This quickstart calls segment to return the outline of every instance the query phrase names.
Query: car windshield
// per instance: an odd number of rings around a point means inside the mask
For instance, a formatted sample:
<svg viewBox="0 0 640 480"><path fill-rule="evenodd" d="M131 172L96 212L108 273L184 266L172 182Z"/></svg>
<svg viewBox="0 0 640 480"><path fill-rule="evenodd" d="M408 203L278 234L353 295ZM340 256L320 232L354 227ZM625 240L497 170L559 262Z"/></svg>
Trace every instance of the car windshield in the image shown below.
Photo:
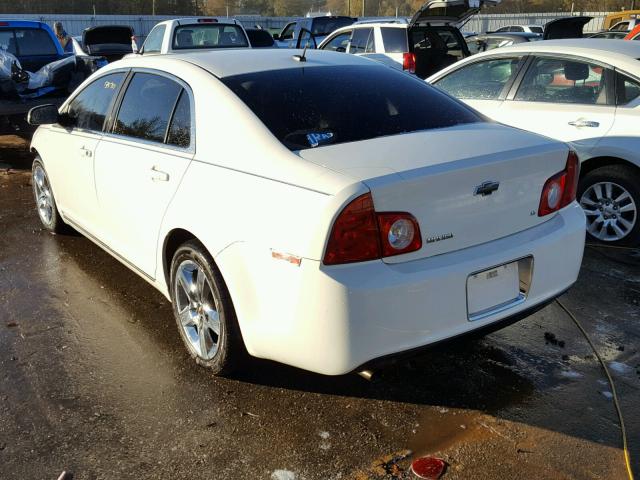
<svg viewBox="0 0 640 480"><path fill-rule="evenodd" d="M237 25L221 24L214 24L204 24L182 25L175 29L172 48L175 50L186 49L234 48L235 47L249 47L246 36L241 28Z"/></svg>
<svg viewBox="0 0 640 480"><path fill-rule="evenodd" d="M349 17L319 17L314 19L312 25L312 34L318 36L327 35L340 28L350 25L354 23L353 19Z"/></svg>
<svg viewBox="0 0 640 480"><path fill-rule="evenodd" d="M279 141L292 151L327 145L364 140L378 137L484 121L480 116L464 105L425 83L407 74L377 65L351 65L294 68L242 74L221 79L260 119Z"/></svg>

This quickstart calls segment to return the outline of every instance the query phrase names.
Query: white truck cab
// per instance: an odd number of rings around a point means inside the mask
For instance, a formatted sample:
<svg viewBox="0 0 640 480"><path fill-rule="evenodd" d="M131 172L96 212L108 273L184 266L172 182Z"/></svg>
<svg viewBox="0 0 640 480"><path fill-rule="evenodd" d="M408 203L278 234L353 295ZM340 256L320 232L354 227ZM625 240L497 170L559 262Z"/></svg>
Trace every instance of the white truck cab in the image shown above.
<svg viewBox="0 0 640 480"><path fill-rule="evenodd" d="M236 48L250 48L251 44L244 28L238 20L226 18L208 17L192 17L164 21L157 24L148 35L139 53L145 55L165 54L189 51L199 51L209 49Z"/></svg>

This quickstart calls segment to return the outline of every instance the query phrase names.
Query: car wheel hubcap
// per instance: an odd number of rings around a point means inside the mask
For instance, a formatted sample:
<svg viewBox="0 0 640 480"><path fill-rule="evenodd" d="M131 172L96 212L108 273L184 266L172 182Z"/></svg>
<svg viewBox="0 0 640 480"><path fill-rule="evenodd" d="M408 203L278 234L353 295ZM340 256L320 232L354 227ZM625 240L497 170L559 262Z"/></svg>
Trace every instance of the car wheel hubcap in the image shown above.
<svg viewBox="0 0 640 480"><path fill-rule="evenodd" d="M587 230L594 237L602 241L611 242L620 240L627 236L633 229L637 220L637 206L631 194L624 188L616 183L608 182L600 182L592 185L583 193L580 203L587 217Z"/></svg>
<svg viewBox="0 0 640 480"><path fill-rule="evenodd" d="M218 310L218 304L213 291L202 267L191 260L185 260L179 266L176 272L174 283L174 290L178 314L180 319L180 323L191 351L204 360L209 360L214 357L218 349L220 330L220 320Z"/></svg>
<svg viewBox="0 0 640 480"><path fill-rule="evenodd" d="M36 202L39 215L42 221L46 225L50 225L53 217L53 199L47 177L42 167L38 166L34 169L33 178L33 183Z"/></svg>

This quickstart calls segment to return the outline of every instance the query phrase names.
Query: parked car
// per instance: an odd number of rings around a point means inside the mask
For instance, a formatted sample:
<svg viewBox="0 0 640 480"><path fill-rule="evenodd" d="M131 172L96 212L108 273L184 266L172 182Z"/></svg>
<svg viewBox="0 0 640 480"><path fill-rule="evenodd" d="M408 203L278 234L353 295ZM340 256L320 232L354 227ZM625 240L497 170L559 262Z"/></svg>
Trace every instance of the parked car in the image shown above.
<svg viewBox="0 0 640 480"><path fill-rule="evenodd" d="M638 19L638 15L640 15L640 10L627 10L611 13L606 17L603 23L603 29L615 31L629 31L634 28Z"/></svg>
<svg viewBox="0 0 640 480"><path fill-rule="evenodd" d="M352 24L358 19L346 16L318 15L305 17L289 23L284 27L280 33L273 36L280 48L302 48L306 47L315 49L325 38L329 34L342 27Z"/></svg>
<svg viewBox="0 0 640 480"><path fill-rule="evenodd" d="M133 30L130 26L114 25L112 26L97 26L88 28L83 31L82 40L82 47L85 52L90 55L96 55L105 57L110 63L120 59L125 55L133 53L132 42L132 38L134 34Z"/></svg>
<svg viewBox="0 0 640 480"><path fill-rule="evenodd" d="M584 27L594 18L589 16L572 16L570 17L564 17L553 20L549 22L545 25L543 36L543 40L571 39L574 38L584 38Z"/></svg>
<svg viewBox="0 0 640 480"><path fill-rule="evenodd" d="M37 21L24 21L4 20L0 19L0 49L13 55L18 59L23 69L34 72L38 70L45 65L64 58L69 55L64 53L62 48L51 28L47 24Z"/></svg>
<svg viewBox="0 0 640 480"><path fill-rule="evenodd" d="M481 54L461 62L431 77L428 81L497 121L569 142L578 153L582 162L578 198L586 213L588 233L594 239L618 245L638 245L640 241L640 133L638 126L640 113L640 43L615 40L582 39L526 43Z"/></svg>
<svg viewBox="0 0 640 480"><path fill-rule="evenodd" d="M202 50L232 48L249 48L251 44L243 26L237 20L228 18L220 19L213 17L188 18L169 20L157 24L149 33L139 53L143 55L153 55Z"/></svg>
<svg viewBox="0 0 640 480"><path fill-rule="evenodd" d="M540 25L508 25L499 28L492 33L516 33L521 32L539 34L543 34L544 30L544 27Z"/></svg>
<svg viewBox="0 0 640 480"><path fill-rule="evenodd" d="M31 122L42 125L33 136L33 183L39 216L44 228L58 233L71 224L170 298L181 338L195 361L219 374L228 373L244 352L324 374L345 374L373 360L485 328L495 328L526 316L565 291L577 280L584 243L584 214L575 201L578 160L565 144L486 120L475 111L412 76L356 56L308 50L303 57L285 49L242 50L128 58L105 67L79 88L60 110L44 106L30 112Z"/></svg>
<svg viewBox="0 0 640 480"><path fill-rule="evenodd" d="M461 59L470 55L465 39L456 25L462 24L470 17L479 11L481 6L498 4L502 0L481 0L476 7L470 7L469 0L430 0L419 9L409 22L358 23L339 29L325 39L320 45L320 49L337 51L366 56L396 68L401 68L424 78Z"/></svg>
<svg viewBox="0 0 640 480"><path fill-rule="evenodd" d="M627 32L623 31L602 31L604 32L599 32L588 36L588 38L613 39L623 39L627 36Z"/></svg>
<svg viewBox="0 0 640 480"><path fill-rule="evenodd" d="M537 41L542 40L542 34L534 33L489 33L485 34L470 36L466 38L466 43L471 54L474 54L498 48L531 41Z"/></svg>

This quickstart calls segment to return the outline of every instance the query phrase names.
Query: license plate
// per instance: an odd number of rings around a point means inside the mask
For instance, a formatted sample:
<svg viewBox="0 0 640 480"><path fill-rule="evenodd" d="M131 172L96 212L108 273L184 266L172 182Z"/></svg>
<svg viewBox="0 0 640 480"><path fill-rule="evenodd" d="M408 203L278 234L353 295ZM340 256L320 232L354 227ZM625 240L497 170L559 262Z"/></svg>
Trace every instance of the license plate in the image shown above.
<svg viewBox="0 0 640 480"><path fill-rule="evenodd" d="M512 262L507 264L496 267L470 275L467 280L467 296L468 314L470 320L476 320L480 316L507 305L519 298L520 292L518 262Z"/></svg>

